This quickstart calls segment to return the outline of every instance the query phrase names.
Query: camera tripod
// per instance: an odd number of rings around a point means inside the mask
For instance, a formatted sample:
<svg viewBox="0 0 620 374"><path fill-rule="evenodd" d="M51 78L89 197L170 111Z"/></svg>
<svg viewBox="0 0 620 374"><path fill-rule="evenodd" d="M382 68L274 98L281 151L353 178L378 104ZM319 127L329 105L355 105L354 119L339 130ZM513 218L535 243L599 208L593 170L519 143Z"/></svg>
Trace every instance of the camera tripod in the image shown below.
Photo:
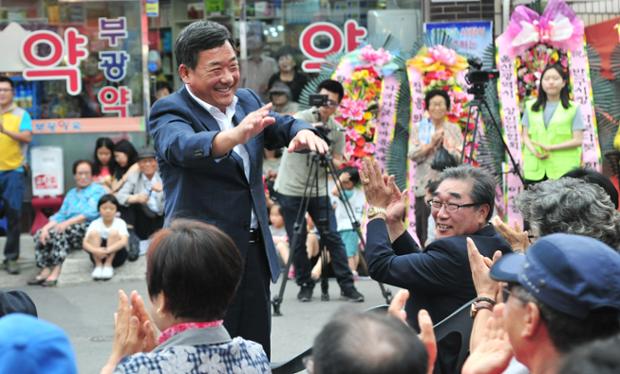
<svg viewBox="0 0 620 374"><path fill-rule="evenodd" d="M325 170L324 185L328 194L328 176L332 176L338 191L339 196L344 196L342 187L335 173L335 167L330 155L313 154L306 179L303 196L294 221L294 232L290 242L289 258L283 272L283 276L278 295L273 297L272 302L274 316L282 316L280 309L288 280L287 273L293 261L297 245L306 222L305 215L308 209L311 198L319 198L319 170ZM319 242L319 250L321 265L321 301L329 301L328 287L329 287L327 272L328 260L327 248L322 238ZM322 235L329 233L330 224L329 220L331 207L328 195L323 197L325 201L319 210L319 219L314 223ZM360 223L355 218L353 210L348 200L341 199L349 219L360 240L363 248L365 247L365 241L361 232ZM378 282L382 294L389 305L392 297L391 291ZM360 263L367 272L367 267L364 258L360 255ZM311 193L314 186L314 194ZM345 266L347 266L345 256Z"/></svg>
<svg viewBox="0 0 620 374"><path fill-rule="evenodd" d="M495 119L489 105L484 96L485 88L486 83L474 82L467 92L474 95L474 99L470 102L465 130L461 155L461 163L464 162L469 125L472 116L473 108L477 109L475 114L474 127L472 131L472 143L475 143L476 138L481 115L483 107L487 112L491 120L491 124L497 133L499 138L501 141L504 152L508 154L512 167L511 173L516 174L525 186L525 181L519 167L506 143L499 125ZM473 145L470 150L468 159L470 163L473 156L474 149Z"/></svg>

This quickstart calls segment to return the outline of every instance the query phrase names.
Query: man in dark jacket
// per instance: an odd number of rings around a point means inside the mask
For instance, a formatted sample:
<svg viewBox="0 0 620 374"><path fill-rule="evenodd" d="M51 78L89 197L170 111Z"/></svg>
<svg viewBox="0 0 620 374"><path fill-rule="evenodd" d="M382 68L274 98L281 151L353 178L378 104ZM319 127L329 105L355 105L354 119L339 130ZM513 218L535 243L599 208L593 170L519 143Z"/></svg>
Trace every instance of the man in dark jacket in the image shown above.
<svg viewBox="0 0 620 374"><path fill-rule="evenodd" d="M175 56L179 65L178 72L185 87L155 103L149 117L149 132L153 138L161 173L165 198L165 225L175 218L197 219L217 226L234 240L244 259L245 267L241 283L223 321L231 336L239 336L260 343L269 356L270 350L270 300L269 279L275 282L280 272L277 256L269 229L262 176L263 148L274 149L288 146L288 152L307 150L325 154L328 145L316 135L314 130L308 123L271 112L271 104L263 106L256 93L246 89L237 89L240 73L232 37L224 26L210 21L196 21L182 30L175 44Z"/></svg>
<svg viewBox="0 0 620 374"><path fill-rule="evenodd" d="M384 179L376 163L366 159L362 172L362 180L369 208L368 216L366 256L371 277L378 281L408 289L412 296L407 303L406 310L410 325L417 329L416 317L420 309L426 309L435 323L442 320L464 304L476 297L467 255L466 237L471 237L482 254L487 257L492 257L494 251L513 252L508 244L488 222L493 212L495 195L495 181L487 172L467 165L447 169L440 174L438 187L428 203L436 224L435 239L423 252L405 229L402 222L405 210L405 197L394 184L393 177ZM446 339L438 344L438 358L434 373L455 373L461 371L455 367L460 343L451 339Z"/></svg>

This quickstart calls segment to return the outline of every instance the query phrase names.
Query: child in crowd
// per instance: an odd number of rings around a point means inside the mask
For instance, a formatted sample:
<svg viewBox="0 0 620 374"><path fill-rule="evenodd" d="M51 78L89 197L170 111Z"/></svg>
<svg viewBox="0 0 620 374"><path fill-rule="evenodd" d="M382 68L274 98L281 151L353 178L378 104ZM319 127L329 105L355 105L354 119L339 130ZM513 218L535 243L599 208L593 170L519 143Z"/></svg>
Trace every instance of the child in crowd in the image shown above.
<svg viewBox="0 0 620 374"><path fill-rule="evenodd" d="M270 229L274 243L276 247L277 252L283 264L287 264L289 257L289 244L287 234L286 232L284 219L280 211L280 207L278 204L274 204L269 208L269 213Z"/></svg>
<svg viewBox="0 0 620 374"><path fill-rule="evenodd" d="M106 194L99 199L98 206L100 217L92 222L88 227L85 238L83 242L83 248L88 252L95 267L92 273L93 280L108 280L112 278L114 274L113 267L120 267L127 259L128 232L126 222L116 216L120 205L114 195L110 194Z"/></svg>
<svg viewBox="0 0 620 374"><path fill-rule="evenodd" d="M335 185L332 191L332 203L334 206L338 232L340 235L345 246L349 266L354 275L357 276L357 268L359 264L359 257L358 253L359 243L359 236L352 224L352 218L359 222L362 218L365 204L365 197L363 192L359 185L360 179L359 174L357 169L353 167L346 167L339 172L339 181L342 188L342 196ZM348 202L351 207L353 217L349 217L344 202Z"/></svg>
<svg viewBox="0 0 620 374"><path fill-rule="evenodd" d="M114 147L113 141L107 137L101 137L96 140L94 153L93 172L93 181L100 184L105 188L107 192L111 192L114 174L116 171L116 164L113 157Z"/></svg>
<svg viewBox="0 0 620 374"><path fill-rule="evenodd" d="M134 172L138 172L139 168L137 162L138 155L137 151L133 145L129 140L123 139L116 143L114 147L114 158L117 166L114 175L112 188L112 192L118 192L126 181L129 175Z"/></svg>

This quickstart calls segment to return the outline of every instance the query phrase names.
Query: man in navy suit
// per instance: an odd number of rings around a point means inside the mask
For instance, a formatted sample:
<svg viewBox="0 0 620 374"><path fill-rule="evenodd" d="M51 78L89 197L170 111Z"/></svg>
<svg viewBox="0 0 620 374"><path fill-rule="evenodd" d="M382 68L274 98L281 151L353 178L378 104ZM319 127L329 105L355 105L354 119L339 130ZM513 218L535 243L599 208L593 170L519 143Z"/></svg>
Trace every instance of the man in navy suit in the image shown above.
<svg viewBox="0 0 620 374"><path fill-rule="evenodd" d="M509 245L488 222L494 209L495 189L496 183L492 176L481 169L465 165L444 170L440 175L438 187L428 203L436 225L435 234L436 240L432 242L422 251L403 226L405 207L405 195L398 190L392 176L384 179L378 166L373 160L364 160L361 178L367 202L370 206L368 214L367 241L365 253L371 277L378 281L408 289L411 295L405 307L410 325L418 329L416 317L420 309L426 309L435 323L442 320L464 304L476 297L468 259L466 238L471 237L482 255L491 258L496 249L506 253L513 252ZM461 368L456 368L460 340L447 338L439 343L435 373L459 373Z"/></svg>
<svg viewBox="0 0 620 374"><path fill-rule="evenodd" d="M180 34L175 43L175 53L178 64L178 73L184 84L183 88L171 95L156 102L152 109L149 120L149 130L154 140L165 191L165 224L177 217L198 219L215 225L232 237L245 260L244 271L241 283L224 320L224 325L232 336L239 336L262 344L266 353L270 354L270 328L271 324L269 280L276 281L280 271L274 245L269 231L262 177L262 156L264 147L274 149L288 145L288 152L308 150L324 154L328 149L327 144L316 135L309 124L287 116L280 116L270 111L271 104L263 105L255 93L245 89L236 90L240 75L239 65L230 34L224 26L213 22L199 21L188 25Z"/></svg>

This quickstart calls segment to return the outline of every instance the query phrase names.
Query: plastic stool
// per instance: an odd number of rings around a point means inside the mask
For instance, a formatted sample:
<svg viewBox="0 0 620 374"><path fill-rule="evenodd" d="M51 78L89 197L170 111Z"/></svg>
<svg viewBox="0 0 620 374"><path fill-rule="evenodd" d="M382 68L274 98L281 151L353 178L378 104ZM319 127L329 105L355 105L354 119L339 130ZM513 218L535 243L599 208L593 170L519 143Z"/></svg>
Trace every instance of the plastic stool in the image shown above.
<svg viewBox="0 0 620 374"><path fill-rule="evenodd" d="M62 204L64 197L62 196L57 196L51 197L45 196L47 197L33 197L31 202L35 215L34 220L31 227L31 235L33 235L41 228L49 222L48 215L43 212L44 209L49 209L56 213L59 210Z"/></svg>

